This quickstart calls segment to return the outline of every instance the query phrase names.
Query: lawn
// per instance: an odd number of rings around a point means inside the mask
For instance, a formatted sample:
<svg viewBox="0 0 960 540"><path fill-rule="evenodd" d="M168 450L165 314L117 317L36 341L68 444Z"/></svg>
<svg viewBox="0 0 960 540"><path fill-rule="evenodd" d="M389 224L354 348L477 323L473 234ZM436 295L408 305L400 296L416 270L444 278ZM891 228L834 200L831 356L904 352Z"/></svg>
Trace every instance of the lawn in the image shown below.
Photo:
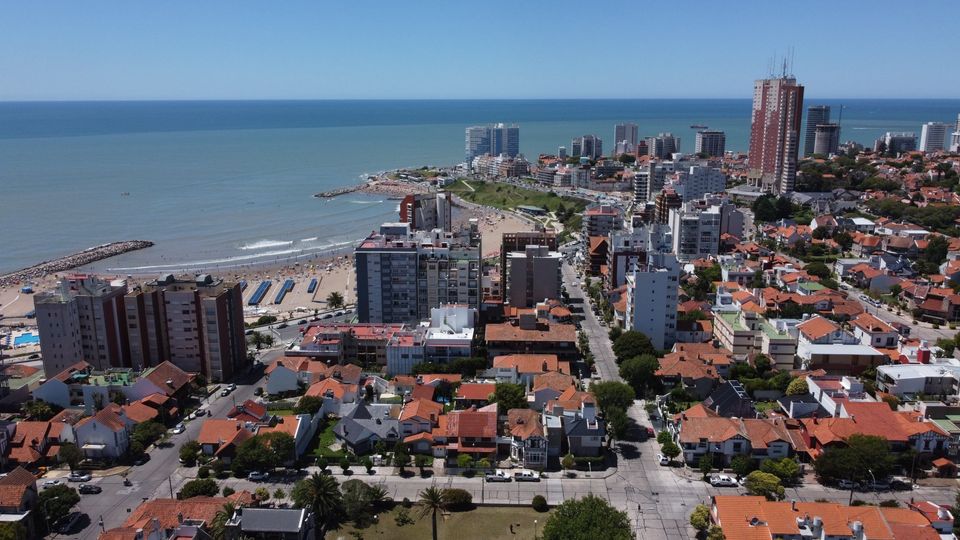
<svg viewBox="0 0 960 540"><path fill-rule="evenodd" d="M335 451L329 448L336 440L333 431L336 422L330 421L325 425L323 430L318 433L314 442L311 446L316 445L312 452L315 457L325 457L329 460L331 459L338 460L347 454L342 450ZM335 465L336 462L331 462Z"/></svg>
<svg viewBox="0 0 960 540"><path fill-rule="evenodd" d="M559 196L554 193L532 190L508 184L491 182L471 181L469 185L475 190L472 190L462 181L450 185L446 189L457 194L465 199L475 203L505 209L510 209L522 205L534 206L547 209L552 212L557 211L561 204L566 208L578 213L583 211L587 204L585 200ZM572 217L567 222L572 222L576 218Z"/></svg>
<svg viewBox="0 0 960 540"><path fill-rule="evenodd" d="M549 513L539 513L528 506L511 506L507 507L479 507L469 512L451 512L444 518L438 515L438 538L443 539L470 540L495 540L499 539L528 540L534 539L534 520L538 520L537 529L540 534ZM410 517L416 520L413 524L398 526L394 518L398 510L403 507L399 506L380 515L379 524L363 529L355 529L351 526L347 525L327 533L326 540L352 540L351 532L357 531L367 538L382 540L399 540L431 538L431 519L429 515L421 519L417 519L417 505L409 509ZM511 534L510 527L511 523L515 532Z"/></svg>

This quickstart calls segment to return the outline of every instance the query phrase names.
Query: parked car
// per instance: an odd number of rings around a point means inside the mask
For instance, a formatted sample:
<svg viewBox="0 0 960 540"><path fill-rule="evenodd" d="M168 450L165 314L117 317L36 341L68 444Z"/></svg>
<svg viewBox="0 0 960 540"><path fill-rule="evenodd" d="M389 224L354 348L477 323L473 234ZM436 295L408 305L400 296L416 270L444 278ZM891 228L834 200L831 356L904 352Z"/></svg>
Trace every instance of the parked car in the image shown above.
<svg viewBox="0 0 960 540"><path fill-rule="evenodd" d="M519 482L522 481L529 481L536 482L540 481L540 475L537 471L527 470L525 469L514 473L514 479Z"/></svg>
<svg viewBox="0 0 960 540"><path fill-rule="evenodd" d="M193 416L195 418L199 418L205 415L206 411L201 407L202 408L198 408L194 411Z"/></svg>
<svg viewBox="0 0 960 540"><path fill-rule="evenodd" d="M269 479L269 474L265 472L254 471L248 474L247 479L251 481L264 481Z"/></svg>
<svg viewBox="0 0 960 540"><path fill-rule="evenodd" d="M185 426L183 423L179 423L173 428L172 432L175 434L179 434L184 432L185 430Z"/></svg>
<svg viewBox="0 0 960 540"><path fill-rule="evenodd" d="M47 488L55 486L61 485L61 481L58 479L52 479L50 480L46 480L42 483L42 487Z"/></svg>
<svg viewBox="0 0 960 540"><path fill-rule="evenodd" d="M229 390L234 391L237 389L237 385L233 383L232 383L227 386L227 387Z"/></svg>
<svg viewBox="0 0 960 540"><path fill-rule="evenodd" d="M231 390L228 386L227 388L223 388L220 393L220 396L224 397L228 396L231 392Z"/></svg>
<svg viewBox="0 0 960 540"><path fill-rule="evenodd" d="M300 319L302 320L298 321L298 324L303 325L307 324L308 322L308 320L306 319Z"/></svg>
<svg viewBox="0 0 960 540"><path fill-rule="evenodd" d="M856 489L861 485L858 483L850 480L842 479L838 481L838 489Z"/></svg>
<svg viewBox="0 0 960 540"><path fill-rule="evenodd" d="M79 486L79 493L84 494L98 494L102 492L102 488L96 485L88 484L83 484Z"/></svg>
<svg viewBox="0 0 960 540"><path fill-rule="evenodd" d="M866 489L873 491L886 491L891 489L891 483L887 480L881 479L874 482L869 482Z"/></svg>
<svg viewBox="0 0 960 540"><path fill-rule="evenodd" d="M91 480L93 476L88 473L77 471L73 471L68 477L68 482L87 482Z"/></svg>
<svg viewBox="0 0 960 540"><path fill-rule="evenodd" d="M660 465L663 466L669 465L670 461L667 457L662 454L657 454L657 458Z"/></svg>
<svg viewBox="0 0 960 540"><path fill-rule="evenodd" d="M275 328L279 329L283 329L288 327L288 324L286 323L281 323Z"/></svg>
<svg viewBox="0 0 960 540"><path fill-rule="evenodd" d="M485 478L487 482L509 482L511 479L509 475L504 471L499 469L495 471L486 474Z"/></svg>
<svg viewBox="0 0 960 540"><path fill-rule="evenodd" d="M736 481L733 477L727 475L721 474L715 474L710 476L709 481L712 486L717 487L737 487L738 485Z"/></svg>
<svg viewBox="0 0 960 540"><path fill-rule="evenodd" d="M79 521L82 515L80 512L72 512L60 520L55 524L54 529L61 534L70 534Z"/></svg>

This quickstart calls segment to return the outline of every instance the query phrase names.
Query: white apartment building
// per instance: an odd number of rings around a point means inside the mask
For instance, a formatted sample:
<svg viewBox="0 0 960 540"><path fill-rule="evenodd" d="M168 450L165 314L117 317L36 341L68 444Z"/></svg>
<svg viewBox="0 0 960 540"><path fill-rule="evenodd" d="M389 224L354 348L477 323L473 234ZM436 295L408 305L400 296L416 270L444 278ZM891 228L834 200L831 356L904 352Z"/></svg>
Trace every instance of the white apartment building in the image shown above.
<svg viewBox="0 0 960 540"><path fill-rule="evenodd" d="M477 310L461 305L446 305L431 309L430 321L424 323L412 330L395 332L386 345L386 368L388 376L410 374L414 366L425 361L441 364L446 364L460 358L470 357L472 343L477 322Z"/></svg>
<svg viewBox="0 0 960 540"><path fill-rule="evenodd" d="M920 394L931 396L950 398L957 395L960 388L960 367L947 364L942 365L934 364L894 364L877 366L876 385L877 390L900 397L916 398Z"/></svg>
<svg viewBox="0 0 960 540"><path fill-rule="evenodd" d="M726 188L726 178L722 171L717 168L698 165L692 165L688 169L678 171L675 188L685 201L692 201L713 193L723 193Z"/></svg>
<svg viewBox="0 0 960 540"><path fill-rule="evenodd" d="M669 224L671 229L673 242L673 250L680 262L689 262L696 259L718 254L721 231L721 216L719 207L711 207L705 210L696 210L689 202L679 209L671 209L669 213Z"/></svg>
<svg viewBox="0 0 960 540"><path fill-rule="evenodd" d="M922 125L919 150L925 152L933 152L945 150L947 142L947 136L950 131L951 125L946 123L938 122L928 122Z"/></svg>
<svg viewBox="0 0 960 540"><path fill-rule="evenodd" d="M960 115L959 113L956 125L955 130L951 135L949 150L952 152L960 152Z"/></svg>
<svg viewBox="0 0 960 540"><path fill-rule="evenodd" d="M635 265L627 275L627 304L626 319L629 329L641 332L649 337L656 348L661 350L672 347L676 340L677 294L680 267L676 258L672 253L656 252L646 252L646 263Z"/></svg>
<svg viewBox="0 0 960 540"><path fill-rule="evenodd" d="M674 162L658 162L651 160L648 165L634 175L634 193L636 201L651 201L655 199L656 194L662 190L666 181L667 175L674 172Z"/></svg>

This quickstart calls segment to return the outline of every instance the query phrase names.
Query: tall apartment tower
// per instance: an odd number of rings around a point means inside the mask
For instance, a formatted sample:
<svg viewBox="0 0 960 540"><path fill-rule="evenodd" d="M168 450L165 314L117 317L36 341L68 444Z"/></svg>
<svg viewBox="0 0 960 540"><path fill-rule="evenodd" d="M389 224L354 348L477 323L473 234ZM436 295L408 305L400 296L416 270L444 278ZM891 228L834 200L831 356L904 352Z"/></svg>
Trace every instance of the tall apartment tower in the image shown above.
<svg viewBox="0 0 960 540"><path fill-rule="evenodd" d="M839 153L840 127L838 124L831 123L827 124L822 124L815 126L815 133L814 154L825 155L835 155Z"/></svg>
<svg viewBox="0 0 960 540"><path fill-rule="evenodd" d="M63 278L52 291L37 293L34 297L34 301L44 369L48 377L52 377L82 359L100 371L113 367L130 367L130 348L126 330L123 303L127 288L123 281L107 282L91 275L75 274Z"/></svg>
<svg viewBox="0 0 960 540"><path fill-rule="evenodd" d="M649 156L656 159L671 159L672 154L680 151L680 138L675 136L671 133L660 133L655 137L649 137L646 139L647 145L647 151Z"/></svg>
<svg viewBox="0 0 960 540"><path fill-rule="evenodd" d="M816 153L815 148L816 126L821 125L830 124L830 106L822 105L811 105L807 110L807 116L804 134L804 155L808 156Z"/></svg>
<svg viewBox="0 0 960 540"><path fill-rule="evenodd" d="M438 192L440 193L416 194L406 195L400 204L400 221L409 224L412 230L430 230L438 228L448 232L452 231L452 195L447 192Z"/></svg>
<svg viewBox="0 0 960 540"><path fill-rule="evenodd" d="M603 155L603 146L602 139L594 135L585 135L571 140L571 155L575 157L586 157L595 160Z"/></svg>
<svg viewBox="0 0 960 540"><path fill-rule="evenodd" d="M501 155L513 158L519 156L519 127L515 125L507 125L500 123L495 125L467 127L465 131L465 159L469 166L475 157L487 154L495 157Z"/></svg>
<svg viewBox="0 0 960 540"><path fill-rule="evenodd" d="M620 124L616 124L615 129L614 142L617 146L623 143L623 151L626 153L631 153L635 149L638 139L638 128L637 124L631 123L624 123Z"/></svg>
<svg viewBox="0 0 960 540"><path fill-rule="evenodd" d="M749 166L752 171L751 175L760 179L764 190L778 195L792 192L795 185L802 113L804 87L798 84L795 78L785 75L779 78L755 80L749 149Z"/></svg>
<svg viewBox="0 0 960 540"><path fill-rule="evenodd" d="M951 138L950 146L949 148L951 152L960 152L960 114L958 114L958 117L955 131L952 133Z"/></svg>
<svg viewBox="0 0 960 540"><path fill-rule="evenodd" d="M725 132L717 130L702 130L697 132L696 136L695 149L695 154L705 154L710 157L722 157L725 152Z"/></svg>
<svg viewBox="0 0 960 540"><path fill-rule="evenodd" d="M648 336L655 347L662 350L671 348L676 341L677 295L680 266L672 253L659 251L647 251L644 262L638 262L626 275L627 295L626 323L629 329L641 332Z"/></svg>
<svg viewBox="0 0 960 540"><path fill-rule="evenodd" d="M547 247L549 251L556 251L559 244L557 234L551 230L547 231L542 230L538 231L530 231L511 233L502 233L501 238L500 263L501 275L505 274L507 263L507 254L513 252L521 252L525 250L527 246L534 245Z"/></svg>
<svg viewBox="0 0 960 540"><path fill-rule="evenodd" d="M919 150L925 152L931 152L942 151L947 147L948 133L951 127L949 124L938 122L927 122L922 127Z"/></svg>
<svg viewBox="0 0 960 540"><path fill-rule="evenodd" d="M505 299L512 307L534 307L537 303L547 299L558 299L561 293L562 278L561 273L562 255L558 252L552 251L546 246L529 245L522 251L516 251L507 254L506 279L506 292Z"/></svg>
<svg viewBox="0 0 960 540"><path fill-rule="evenodd" d="M143 369L168 360L185 371L201 373L210 381L224 381L245 370L248 364L244 331L242 292L238 283L229 282L206 275L188 279L180 279L168 274L131 291L125 297L125 319L130 339L132 367Z"/></svg>
<svg viewBox="0 0 960 540"><path fill-rule="evenodd" d="M462 304L474 309L479 307L481 260L481 248L477 222L472 222L469 227L455 233L435 229L431 231L412 231L407 223L384 223L381 230L364 239L354 251L357 295L357 314L361 323L404 323L415 324L430 316L430 309L447 304Z"/></svg>

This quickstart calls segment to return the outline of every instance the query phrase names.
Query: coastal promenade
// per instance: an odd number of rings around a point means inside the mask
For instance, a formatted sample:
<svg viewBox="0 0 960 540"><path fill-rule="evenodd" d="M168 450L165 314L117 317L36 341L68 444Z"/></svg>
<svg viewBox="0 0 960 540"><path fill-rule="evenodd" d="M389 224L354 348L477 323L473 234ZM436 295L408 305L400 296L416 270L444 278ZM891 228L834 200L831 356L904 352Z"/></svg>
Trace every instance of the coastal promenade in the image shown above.
<svg viewBox="0 0 960 540"><path fill-rule="evenodd" d="M141 240L132 240L111 243L93 247L59 258L42 262L32 266L6 274L0 275L0 288L16 285L29 281L42 278L54 273L66 271L120 254L147 248L153 246L153 242Z"/></svg>

